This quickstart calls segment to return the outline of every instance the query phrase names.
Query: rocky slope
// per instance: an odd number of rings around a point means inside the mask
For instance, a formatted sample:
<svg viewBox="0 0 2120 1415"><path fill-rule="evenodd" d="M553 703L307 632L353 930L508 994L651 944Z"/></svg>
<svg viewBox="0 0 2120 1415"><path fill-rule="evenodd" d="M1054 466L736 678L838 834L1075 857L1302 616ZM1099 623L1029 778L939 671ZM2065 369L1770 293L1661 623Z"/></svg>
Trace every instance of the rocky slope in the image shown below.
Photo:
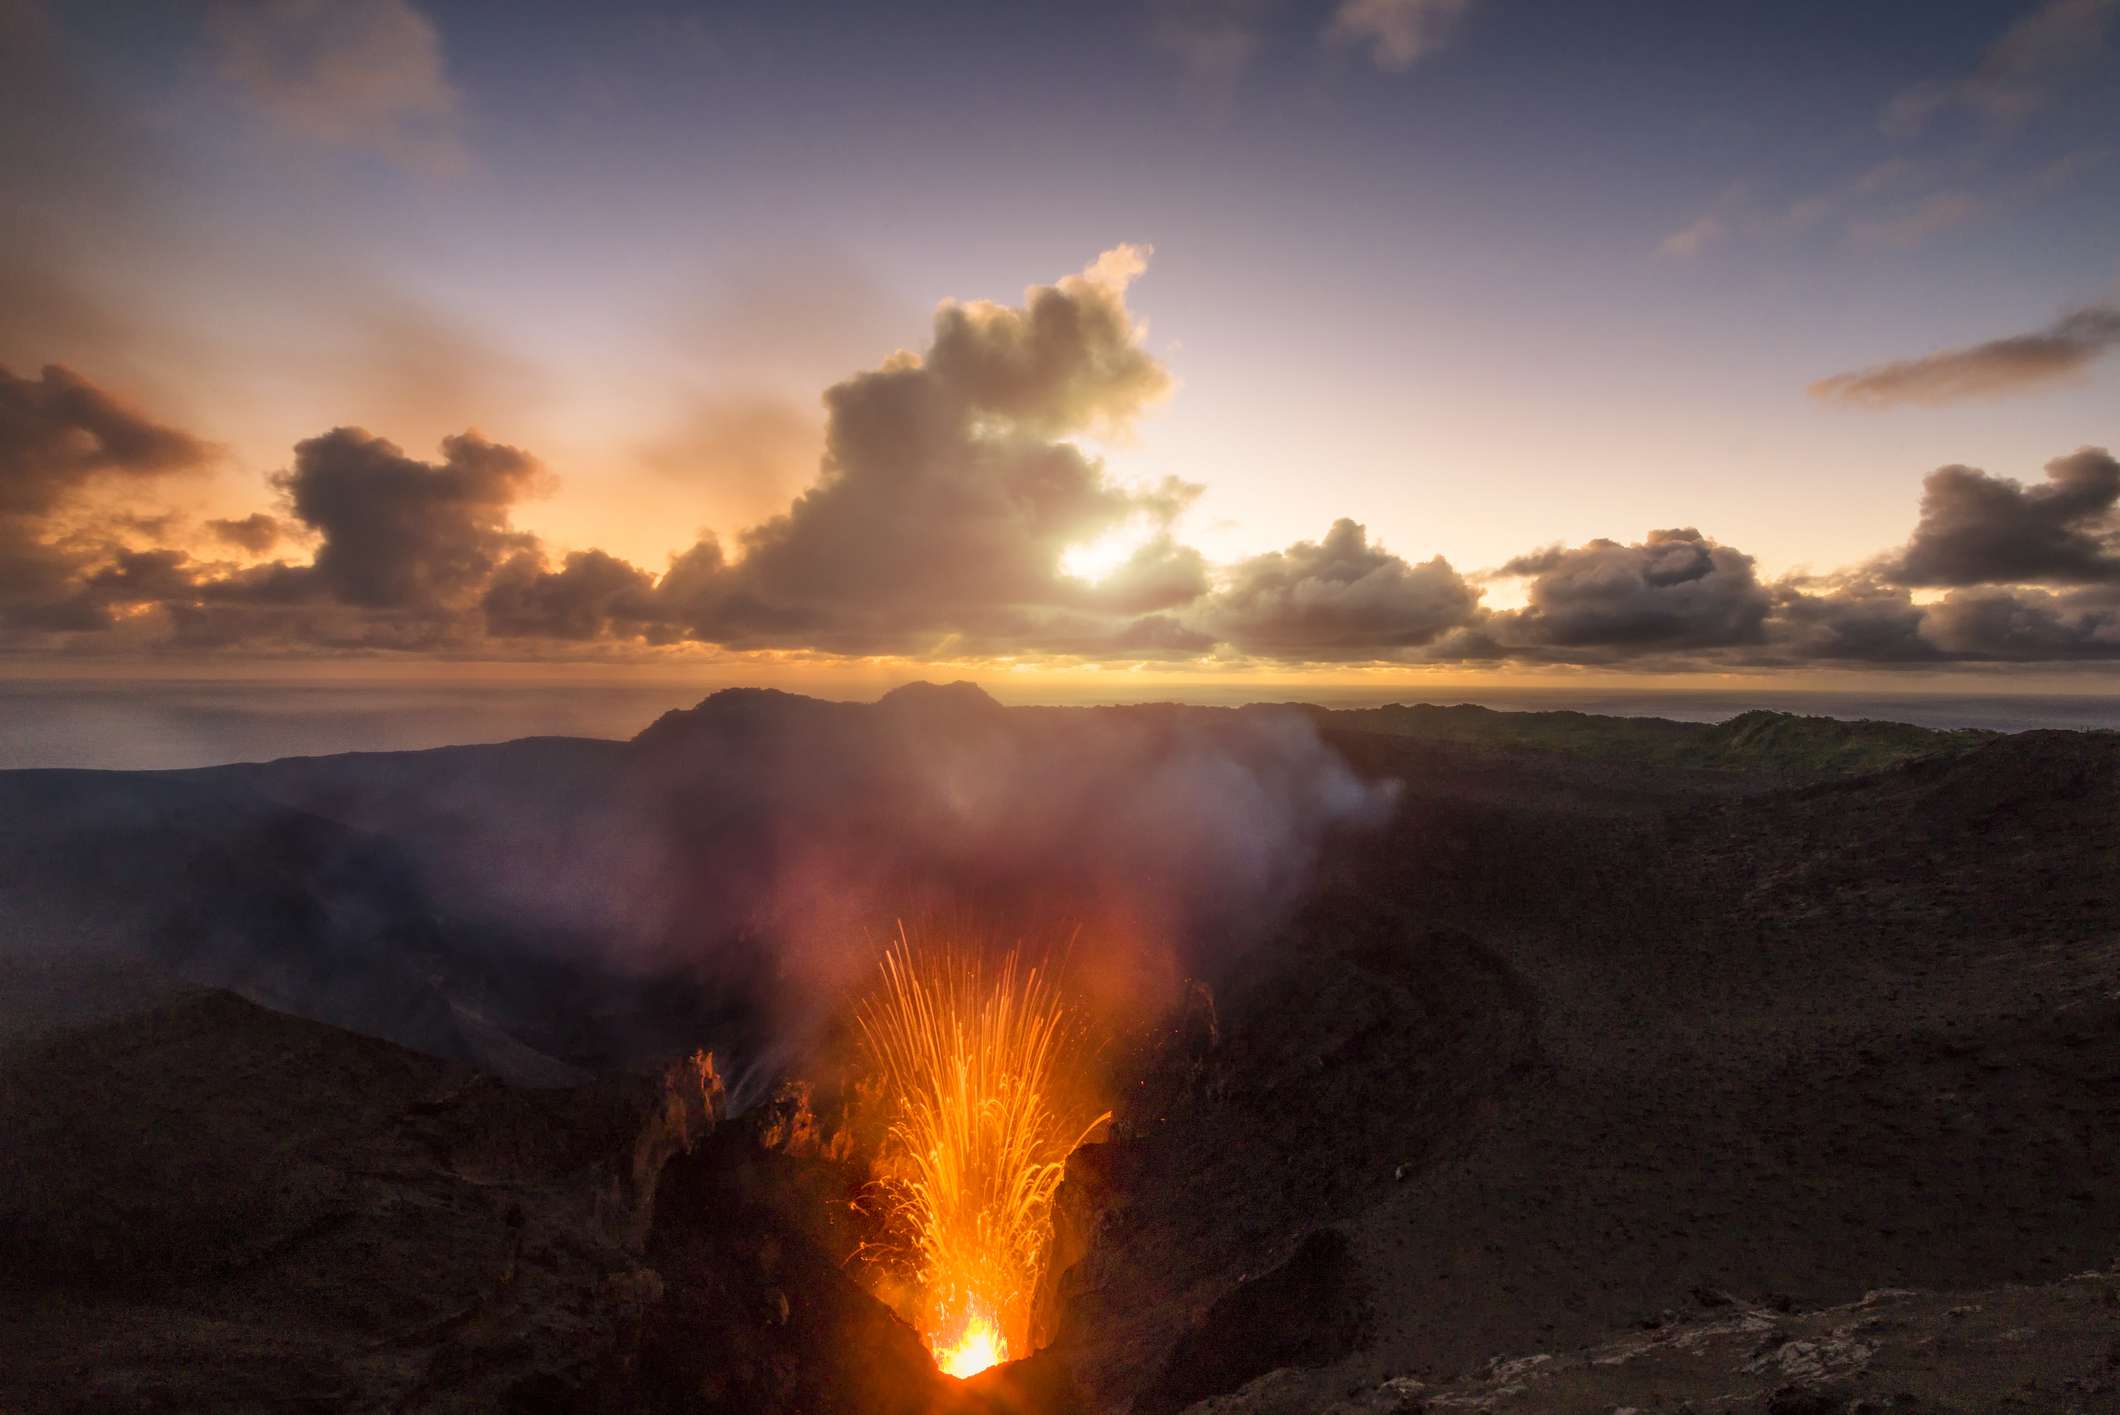
<svg viewBox="0 0 2120 1415"><path fill-rule="evenodd" d="M2120 1201L2120 738L2064 732L1978 738L1764 719L1675 734L1558 722L1425 733L1329 713L1322 745L1282 735L1287 716L1172 709L1006 711L974 694L936 689L867 708L740 692L670 717L633 745L545 743L151 776L0 775L0 1006L0 1281L15 1319L0 1328L0 1408L1084 1411L1467 1409L2101 1409L2120 1312L2105 1298ZM841 907L888 905L892 887L978 899L1098 900L1128 870L1163 881L1185 969L1112 1051L1116 1123L1069 1164L1041 1356L963 1385L935 1377L912 1334L848 1276L858 1167L773 1140L764 1110L706 1136L712 1088L669 1063L704 1045L751 1057L754 1097L781 1071L831 1073L818 1054L759 1045L825 994L791 995L762 881L841 882ZM1247 788L1308 772L1356 807L1265 838L1221 790L1233 762ZM429 1056L195 986L203 958L229 983L409 1041ZM1303 842L1300 868L1277 876L1258 839ZM624 961L571 950L608 936ZM671 969L678 944L710 961Z"/></svg>

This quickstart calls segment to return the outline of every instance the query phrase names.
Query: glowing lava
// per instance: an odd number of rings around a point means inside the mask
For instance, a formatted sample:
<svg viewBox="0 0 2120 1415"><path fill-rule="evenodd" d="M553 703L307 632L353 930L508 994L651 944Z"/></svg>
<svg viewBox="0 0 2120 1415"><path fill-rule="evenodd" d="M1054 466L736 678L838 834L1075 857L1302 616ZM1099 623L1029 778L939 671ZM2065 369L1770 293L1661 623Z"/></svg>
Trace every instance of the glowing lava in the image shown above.
<svg viewBox="0 0 2120 1415"><path fill-rule="evenodd" d="M1108 1114L1095 1111L1079 1021L1038 968L1021 969L1013 950L990 975L977 954L916 953L902 932L881 961L881 987L858 1010L859 1026L887 1094L891 1117L876 1167L887 1232L881 1260L899 1269L917 1295L912 1316L941 1369L961 1378L1031 1350L1031 1306L1052 1245L1052 1202L1068 1156Z"/></svg>
<svg viewBox="0 0 2120 1415"><path fill-rule="evenodd" d="M933 1343L932 1349L938 1367L946 1374L960 1378L972 1376L1008 1359L1007 1344L992 1319L982 1312L974 1311L967 1317L962 1334L953 1341L946 1340Z"/></svg>

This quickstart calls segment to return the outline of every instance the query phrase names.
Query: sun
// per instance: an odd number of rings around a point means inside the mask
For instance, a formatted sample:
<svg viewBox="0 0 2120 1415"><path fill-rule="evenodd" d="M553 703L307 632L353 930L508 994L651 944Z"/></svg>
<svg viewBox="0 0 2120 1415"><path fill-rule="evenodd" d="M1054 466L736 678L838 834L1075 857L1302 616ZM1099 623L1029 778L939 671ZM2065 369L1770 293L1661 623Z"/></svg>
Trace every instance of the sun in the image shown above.
<svg viewBox="0 0 2120 1415"><path fill-rule="evenodd" d="M1099 583L1123 566L1151 537L1147 527L1126 523L1092 540L1068 547L1060 556L1060 570L1069 577L1091 584Z"/></svg>

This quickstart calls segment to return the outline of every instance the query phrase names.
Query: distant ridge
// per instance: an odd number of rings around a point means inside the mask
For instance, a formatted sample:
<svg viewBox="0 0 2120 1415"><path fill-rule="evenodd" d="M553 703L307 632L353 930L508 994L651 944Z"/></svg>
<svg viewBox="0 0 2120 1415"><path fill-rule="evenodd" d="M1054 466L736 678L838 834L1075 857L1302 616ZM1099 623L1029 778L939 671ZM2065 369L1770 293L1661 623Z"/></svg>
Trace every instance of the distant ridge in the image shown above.
<svg viewBox="0 0 2120 1415"><path fill-rule="evenodd" d="M1337 710L1311 709L1327 726L1422 739L1551 750L1606 760L1670 766L1819 776L1871 772L1919 757L1964 751L2005 735L1978 729L1943 730L1875 720L1848 720L1757 709L1713 725L1649 717L1602 716L1573 711L1506 711L1471 705L1402 704L1370 709Z"/></svg>
<svg viewBox="0 0 2120 1415"><path fill-rule="evenodd" d="M1470 704L1401 703L1371 708L1335 709L1300 702L1260 703L1232 709L1172 703L1053 708L1008 708L973 681L942 684L918 680L891 690L872 703L831 701L768 688L730 688L715 692L690 709L671 710L632 740L641 747L709 736L741 739L888 721L909 728L992 726L1014 713L1203 716L1299 711L1328 731L1366 732L1420 740L1559 752L1601 761L1814 779L1873 772L1921 757L1962 752L2009 734L1982 729L1939 729L1874 719L1851 720L1765 709L1749 710L1717 724L1648 716L1603 715L1573 710L1498 709Z"/></svg>

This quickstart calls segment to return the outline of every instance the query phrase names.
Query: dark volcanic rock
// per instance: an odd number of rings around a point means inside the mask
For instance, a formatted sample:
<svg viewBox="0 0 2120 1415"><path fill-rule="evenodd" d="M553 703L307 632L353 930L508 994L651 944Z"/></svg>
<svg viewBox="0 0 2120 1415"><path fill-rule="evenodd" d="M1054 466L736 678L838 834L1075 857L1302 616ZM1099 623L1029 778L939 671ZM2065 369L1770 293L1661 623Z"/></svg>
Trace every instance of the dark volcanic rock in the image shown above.
<svg viewBox="0 0 2120 1415"><path fill-rule="evenodd" d="M1331 750L1360 776L1402 783L1388 821L1320 834L1290 893L1244 893L1176 848L1186 811L1129 816L1157 764L1240 742L1275 715L1188 709L1014 710L954 687L901 694L874 708L725 693L625 744L557 743L284 763L165 778L86 774L0 777L0 1029L1 1409L995 1410L1401 1411L1448 1396L1464 1408L1763 1408L1781 1390L1865 1409L1912 1391L1929 1408L2111 1409L2117 1285L2103 1276L2120 1223L2120 737L2062 732L1983 739L1760 717L1701 731L1477 718L1319 714ZM1110 1137L1070 1161L1037 1357L964 1383L943 1382L906 1329L846 1274L849 1171L751 1145L734 1126L695 1154L691 1101L623 1074L573 1090L516 1090L462 1063L606 1072L698 1045L739 1045L778 1068L766 999L807 1007L779 971L786 911L927 892L1077 906L1114 870L1187 894L1183 986L1110 1059L1122 1084ZM136 974L138 961L241 960L246 992L338 1013L455 1059L443 1060ZM54 984L57 964L90 966L87 992ZM1860 1299L1884 1286L1961 1296Z"/></svg>
<svg viewBox="0 0 2120 1415"><path fill-rule="evenodd" d="M1366 1289L1345 1235L1329 1229L1309 1234L1284 1261L1270 1271L1227 1292L1210 1307L1200 1323L1180 1336L1158 1380L1133 1404L1134 1415L1170 1415L1203 1398L1236 1389L1251 1378L1282 1367L1318 1367L1358 1350L1369 1340L1372 1319Z"/></svg>
<svg viewBox="0 0 2120 1415"><path fill-rule="evenodd" d="M621 1359L654 1281L628 1246L664 1160L710 1127L719 1097L691 1070L570 1091L516 1090L462 1067L203 989L172 987L119 1014L0 1041L0 1291L10 1315L0 1332L0 1406L12 1411L589 1408L607 1367Z"/></svg>

